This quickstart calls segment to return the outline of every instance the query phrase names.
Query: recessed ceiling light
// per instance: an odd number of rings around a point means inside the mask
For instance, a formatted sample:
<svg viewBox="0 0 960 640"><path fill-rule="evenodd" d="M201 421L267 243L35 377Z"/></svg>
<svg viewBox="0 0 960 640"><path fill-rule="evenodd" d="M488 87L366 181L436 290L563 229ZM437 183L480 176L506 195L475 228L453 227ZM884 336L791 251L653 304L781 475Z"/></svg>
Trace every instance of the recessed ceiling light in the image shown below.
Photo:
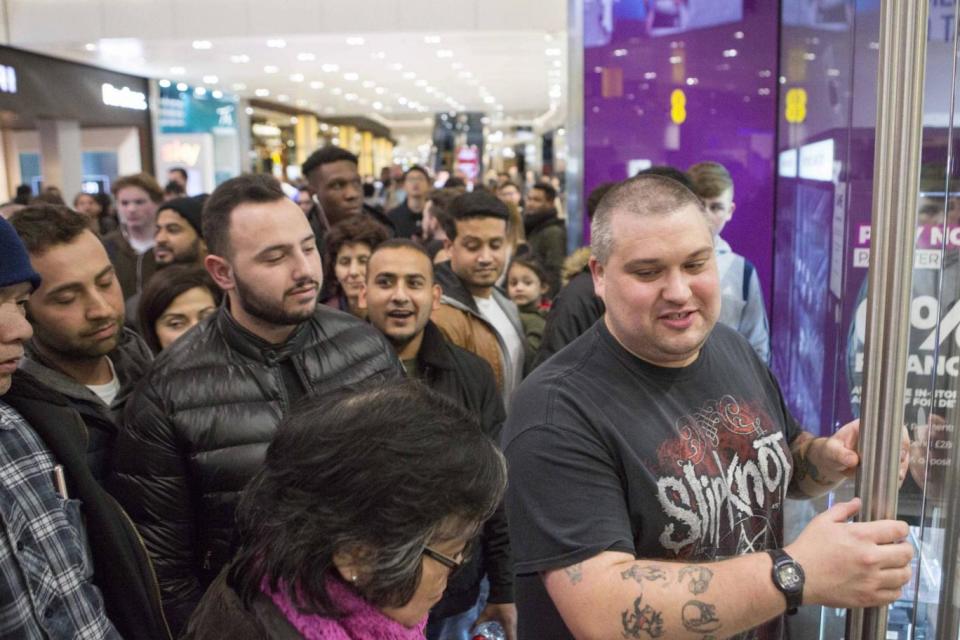
<svg viewBox="0 0 960 640"><path fill-rule="evenodd" d="M399 71L403 69L403 65L399 63L393 63L388 66L392 70Z"/></svg>
<svg viewBox="0 0 960 640"><path fill-rule="evenodd" d="M372 103L372 105L375 110L382 110L384 106L382 102L376 101Z"/></svg>
<svg viewBox="0 0 960 640"><path fill-rule="evenodd" d="M459 70L463 68L463 64L459 62L453 62L455 63L451 63L451 68L454 70Z"/></svg>
<svg viewBox="0 0 960 640"><path fill-rule="evenodd" d="M556 68L561 68L563 64L561 60L554 60L553 62L553 66Z"/></svg>
<svg viewBox="0 0 960 640"><path fill-rule="evenodd" d="M415 82L415 86L420 87L426 87L430 84L429 83L428 81L424 79L420 79Z"/></svg>
<svg viewBox="0 0 960 640"><path fill-rule="evenodd" d="M167 88L171 86L171 82L170 81L165 79L161 79L158 83L160 87L165 88Z"/></svg>
<svg viewBox="0 0 960 640"><path fill-rule="evenodd" d="M245 54L239 54L230 56L230 62L239 64L242 63L247 63L250 61L250 57Z"/></svg>
<svg viewBox="0 0 960 640"><path fill-rule="evenodd" d="M496 100L493 96L487 96L483 98L484 103L489 104L493 104L497 101Z"/></svg>
<svg viewBox="0 0 960 640"><path fill-rule="evenodd" d="M243 83L234 83L231 88L235 91L243 91L247 89L247 85Z"/></svg>
<svg viewBox="0 0 960 640"><path fill-rule="evenodd" d="M87 43L85 46L85 50L90 52L98 50L97 49L97 45L93 43Z"/></svg>
<svg viewBox="0 0 960 640"><path fill-rule="evenodd" d="M429 35L424 37L424 42L427 44L439 44L441 41L441 37L436 35Z"/></svg>
<svg viewBox="0 0 960 640"><path fill-rule="evenodd" d="M340 95L343 93L342 89L338 87L333 87L335 88L331 89L331 93L334 95Z"/></svg>
<svg viewBox="0 0 960 640"><path fill-rule="evenodd" d="M255 90L255 95L258 97L266 97L270 95L270 91L268 89L260 88Z"/></svg>
<svg viewBox="0 0 960 640"><path fill-rule="evenodd" d="M410 80L416 78L416 73L411 71L407 71L402 74L402 78Z"/></svg>
<svg viewBox="0 0 960 640"><path fill-rule="evenodd" d="M203 82L206 84L217 84L219 80L216 75L203 75Z"/></svg>
<svg viewBox="0 0 960 640"><path fill-rule="evenodd" d="M292 83L293 82L299 83L304 81L304 75L300 73L290 74L289 79Z"/></svg>
<svg viewBox="0 0 960 640"><path fill-rule="evenodd" d="M367 89L373 88L377 85L376 84L375 82L371 80L367 80L362 83L363 88L369 88Z"/></svg>
<svg viewBox="0 0 960 640"><path fill-rule="evenodd" d="M205 87L195 87L194 90L194 95L203 97L202 96L206 95L207 91Z"/></svg>
<svg viewBox="0 0 960 640"><path fill-rule="evenodd" d="M375 93L379 95L382 95L386 93L386 89L382 87L376 87L375 89Z"/></svg>
<svg viewBox="0 0 960 640"><path fill-rule="evenodd" d="M472 78L473 74L471 72L467 71L463 71L458 74L461 78L467 79Z"/></svg>
<svg viewBox="0 0 960 640"><path fill-rule="evenodd" d="M223 92L219 90L214 90L211 94L213 98L218 99L224 98L223 97Z"/></svg>
<svg viewBox="0 0 960 640"><path fill-rule="evenodd" d="M327 73L337 72L340 67L336 64L328 63L321 66L321 70Z"/></svg>
<svg viewBox="0 0 960 640"><path fill-rule="evenodd" d="M361 46L365 44L365 41L363 37L353 36L355 37L349 37L346 39L346 43L351 46Z"/></svg>
<svg viewBox="0 0 960 640"><path fill-rule="evenodd" d="M454 55L454 51L447 49L441 49L436 51L436 56L439 58L452 58Z"/></svg>
<svg viewBox="0 0 960 640"><path fill-rule="evenodd" d="M279 102L288 102L290 97L284 94L280 94L276 97Z"/></svg>
<svg viewBox="0 0 960 640"><path fill-rule="evenodd" d="M278 72L279 70L278 66L272 65L267 65L263 67L264 74L265 73L270 74L274 74Z"/></svg>
<svg viewBox="0 0 960 640"><path fill-rule="evenodd" d="M562 54L562 50L559 48L552 47L545 50L545 54L548 56L559 56Z"/></svg>
<svg viewBox="0 0 960 640"><path fill-rule="evenodd" d="M212 43L208 40L194 40L192 43L192 47L197 50L208 50L212 48Z"/></svg>
<svg viewBox="0 0 960 640"><path fill-rule="evenodd" d="M352 72L348 72L343 74L343 76L344 80L352 82L359 80L359 75L356 73Z"/></svg>
<svg viewBox="0 0 960 640"><path fill-rule="evenodd" d="M182 75L186 72L184 67L180 66L174 66L169 69L171 75Z"/></svg>
<svg viewBox="0 0 960 640"><path fill-rule="evenodd" d="M398 98L397 101L400 105L405 105L409 102L408 101L404 96L403 98L402 96Z"/></svg>
<svg viewBox="0 0 960 640"><path fill-rule="evenodd" d="M251 107L246 107L245 109L245 113L248 115L252 115L254 113L254 109Z"/></svg>
<svg viewBox="0 0 960 640"><path fill-rule="evenodd" d="M285 40L281 39L268 39L266 43L267 47L274 48L285 48L286 44Z"/></svg>
<svg viewBox="0 0 960 640"><path fill-rule="evenodd" d="M325 86L323 82L319 81L311 81L309 85L311 89L315 89L317 90L325 88L323 87Z"/></svg>
<svg viewBox="0 0 960 640"><path fill-rule="evenodd" d="M315 54L307 52L302 52L297 55L297 59L304 62L315 61L316 57Z"/></svg>
<svg viewBox="0 0 960 640"><path fill-rule="evenodd" d="M386 57L386 53L382 51L378 51L370 55L374 59L385 59Z"/></svg>

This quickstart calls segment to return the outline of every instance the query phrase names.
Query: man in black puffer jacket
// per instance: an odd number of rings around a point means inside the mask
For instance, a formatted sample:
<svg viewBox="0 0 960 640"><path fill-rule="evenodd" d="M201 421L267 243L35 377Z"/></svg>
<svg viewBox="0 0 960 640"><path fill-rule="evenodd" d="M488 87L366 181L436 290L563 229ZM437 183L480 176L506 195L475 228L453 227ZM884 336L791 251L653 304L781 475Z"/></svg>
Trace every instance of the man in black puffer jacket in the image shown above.
<svg viewBox="0 0 960 640"><path fill-rule="evenodd" d="M322 272L313 232L298 206L286 198L275 179L261 175L244 175L221 184L208 199L203 212L203 229L210 253L204 265L227 296L218 312L163 352L142 381L126 410L126 426L116 444L114 490L136 523L154 560L168 618L175 634L181 630L208 584L231 557L235 509L245 484L257 471L280 420L306 394L322 394L343 386L373 384L402 375L400 364L387 341L377 332L352 316L316 304Z"/></svg>

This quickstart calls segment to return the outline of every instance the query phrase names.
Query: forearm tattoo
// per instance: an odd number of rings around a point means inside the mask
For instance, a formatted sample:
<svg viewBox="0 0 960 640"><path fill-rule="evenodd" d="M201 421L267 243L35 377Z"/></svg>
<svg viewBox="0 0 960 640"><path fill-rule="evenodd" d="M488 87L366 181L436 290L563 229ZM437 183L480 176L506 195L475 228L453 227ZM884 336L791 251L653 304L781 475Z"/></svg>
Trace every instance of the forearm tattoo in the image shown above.
<svg viewBox="0 0 960 640"><path fill-rule="evenodd" d="M664 635L662 613L655 610L648 605L644 605L641 596L634 600L632 613L629 609L622 612L623 638L640 638L645 637L658 638Z"/></svg>
<svg viewBox="0 0 960 640"><path fill-rule="evenodd" d="M582 581L582 563L578 563L564 568L564 572L565 572L572 585L577 584Z"/></svg>
<svg viewBox="0 0 960 640"><path fill-rule="evenodd" d="M699 566L687 566L680 570L678 574L678 583L682 583L686 577L690 577L688 587L691 593L695 595L700 595L707 591L713 576L713 571L705 567Z"/></svg>
<svg viewBox="0 0 960 640"><path fill-rule="evenodd" d="M652 582L661 581L668 582L667 573L658 567L652 566L644 566L635 564L626 570L620 573L623 580L632 579L641 585L644 580Z"/></svg>
<svg viewBox="0 0 960 640"><path fill-rule="evenodd" d="M684 628L693 633L704 634L711 634L719 630L721 626L720 620L717 615L715 606L698 600L690 600L683 606L681 618Z"/></svg>
<svg viewBox="0 0 960 640"><path fill-rule="evenodd" d="M794 455L794 481L798 484L804 480L809 478L809 480L819 485L826 487L833 485L835 481L825 477L823 473L816 464L811 461L809 454L815 440L810 440L806 447L798 447Z"/></svg>

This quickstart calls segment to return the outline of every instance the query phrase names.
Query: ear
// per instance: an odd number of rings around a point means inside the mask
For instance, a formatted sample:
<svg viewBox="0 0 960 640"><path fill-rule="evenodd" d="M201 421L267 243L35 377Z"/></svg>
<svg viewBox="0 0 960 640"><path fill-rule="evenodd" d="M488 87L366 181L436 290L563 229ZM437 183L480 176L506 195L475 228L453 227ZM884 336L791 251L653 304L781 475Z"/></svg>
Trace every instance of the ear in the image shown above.
<svg viewBox="0 0 960 640"><path fill-rule="evenodd" d="M218 287L225 291L229 291L236 288L236 284L232 266L227 260L220 256L210 254L206 256L203 261L205 268Z"/></svg>
<svg viewBox="0 0 960 640"><path fill-rule="evenodd" d="M605 301L604 297L605 291L605 267L599 262L595 256L591 255L589 262L589 266L593 280L595 292L596 295Z"/></svg>
<svg viewBox="0 0 960 640"><path fill-rule="evenodd" d="M442 289L439 284L434 284L432 291L432 301L431 310L434 311L440 308L441 304Z"/></svg>
<svg viewBox="0 0 960 640"><path fill-rule="evenodd" d="M453 244L453 241L446 237L442 240L443 244L443 249L448 252L449 252Z"/></svg>

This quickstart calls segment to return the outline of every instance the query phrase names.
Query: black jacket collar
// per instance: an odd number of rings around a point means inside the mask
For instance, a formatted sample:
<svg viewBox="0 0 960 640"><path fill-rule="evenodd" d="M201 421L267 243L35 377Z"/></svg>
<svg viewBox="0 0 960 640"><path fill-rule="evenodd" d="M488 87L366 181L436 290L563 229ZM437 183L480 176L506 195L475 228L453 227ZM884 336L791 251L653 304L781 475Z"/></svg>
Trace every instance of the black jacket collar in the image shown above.
<svg viewBox="0 0 960 640"><path fill-rule="evenodd" d="M417 362L423 369L436 368L450 370L454 369L455 365L449 352L445 338L439 328L430 320L425 327L420 349L417 355Z"/></svg>
<svg viewBox="0 0 960 640"><path fill-rule="evenodd" d="M535 213L525 214L523 219L524 223L525 233L528 235L557 222L562 223L558 216L557 208L551 208Z"/></svg>
<svg viewBox="0 0 960 640"><path fill-rule="evenodd" d="M283 344L276 344L270 343L241 326L232 315L225 300L218 310L215 320L218 329L231 349L249 358L272 365L293 355L303 350L309 333L308 321L301 322Z"/></svg>

